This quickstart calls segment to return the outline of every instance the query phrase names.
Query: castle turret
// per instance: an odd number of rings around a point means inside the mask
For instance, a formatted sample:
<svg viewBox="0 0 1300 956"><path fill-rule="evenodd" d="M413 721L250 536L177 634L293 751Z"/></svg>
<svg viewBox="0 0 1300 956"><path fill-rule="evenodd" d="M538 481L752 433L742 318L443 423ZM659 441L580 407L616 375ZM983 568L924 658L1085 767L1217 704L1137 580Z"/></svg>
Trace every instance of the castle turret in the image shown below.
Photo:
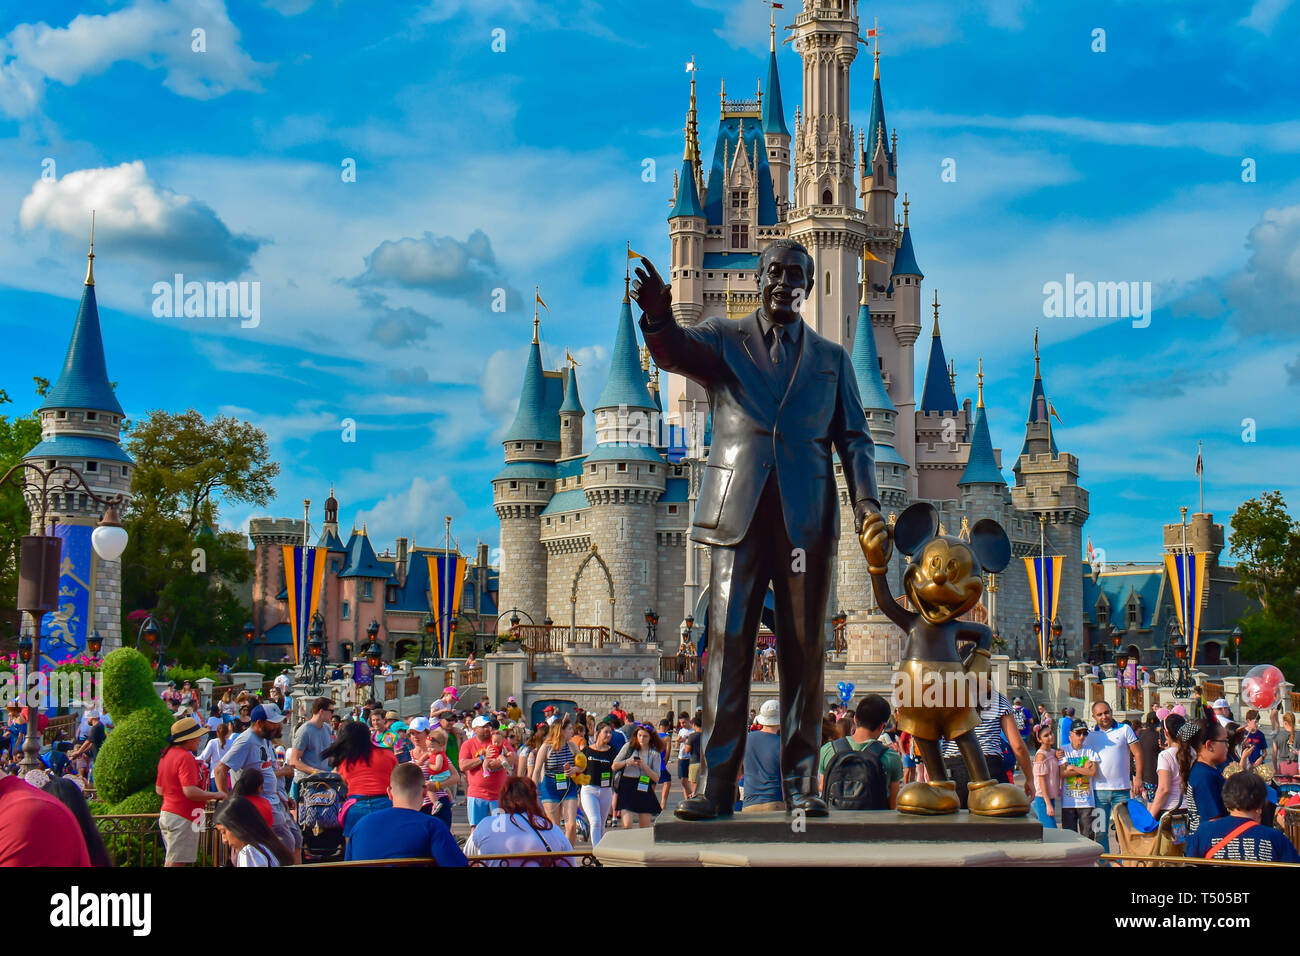
<svg viewBox="0 0 1300 956"><path fill-rule="evenodd" d="M504 440L506 466L493 478L495 510L501 525L501 558L499 604L502 608L517 608L539 622L546 616L546 553L540 540L541 514L555 492L556 460L562 450L559 408L563 403L560 373L548 373L543 370L539 336L539 321L535 310L533 337L526 364L517 414Z"/></svg>
<svg viewBox="0 0 1300 956"><path fill-rule="evenodd" d="M610 625L621 632L632 634L640 632L646 609L653 606L658 590L657 540L655 530L655 505L664 490L668 463L653 447L652 422L656 407L641 364L629 297L625 288L608 380L593 410L596 422L597 444L584 460L582 488L591 510L588 530L590 543L608 569L613 581L608 581L589 563L578 588L573 615L579 623ZM570 618L569 608L560 614L553 607L552 616L561 622Z"/></svg>
<svg viewBox="0 0 1300 956"><path fill-rule="evenodd" d="M770 49L764 97L762 103L762 128L772 180L774 194L779 216L784 220L789 203L789 183L791 167L790 143L791 138L785 122L775 48L774 8L771 12L770 33Z"/></svg>
<svg viewBox="0 0 1300 956"><path fill-rule="evenodd" d="M583 420L585 413L580 399L576 374L576 365L571 363L564 371L564 400L559 409L561 442L560 459L567 459L581 454L583 442Z"/></svg>
<svg viewBox="0 0 1300 956"><path fill-rule="evenodd" d="M898 192L895 159L886 136L887 129L880 78L880 56L878 46L874 53L874 72L872 102L867 128L859 133L860 191L867 220L871 227L868 246L879 261L867 264L872 283L888 285L889 265L895 242L895 211Z"/></svg>
<svg viewBox="0 0 1300 956"><path fill-rule="evenodd" d="M1031 513L1042 521L1047 554L1065 555L1065 568L1078 568L1082 560L1082 527L1088 516L1089 493L1078 485L1078 460L1075 456L1057 451L1050 421L1055 411L1046 397L1042 379L1036 331L1035 336L1035 377L1031 393L1030 410L1023 449L1014 467L1015 485L1011 490L1012 503L1019 510ZM1062 575L1059 603L1063 635L1071 652L1077 654L1083 648L1082 591L1083 575L1073 572Z"/></svg>
<svg viewBox="0 0 1300 956"><path fill-rule="evenodd" d="M832 4L808 0L795 19L792 36L803 62L802 118L796 123L794 158L794 186L788 218L790 237L804 244L814 260L816 282L803 311L803 317L815 331L840 344L849 344L858 295L857 278L858 260L871 228L857 205L855 140L850 121L850 69L859 45L856 0Z"/></svg>
<svg viewBox="0 0 1300 956"><path fill-rule="evenodd" d="M93 226L87 269L77 316L61 373L37 411L41 426L41 441L23 456L23 461L47 471L59 466L71 466L83 475L91 491L103 499L121 495L129 502L134 463L119 443L123 413L107 373L93 274ZM53 625L54 615L47 615L40 632L48 639L41 647L48 660L58 661L84 653L87 637L98 630L104 653L121 646L121 564L117 561L103 561L90 546L91 534L106 510L84 494L51 490L46 505L47 520L54 523L63 543L59 592L60 615L72 615ZM31 534L50 533L39 527L38 513L32 512ZM40 495L36 485L25 487L30 502ZM53 485L62 484L56 474Z"/></svg>
<svg viewBox="0 0 1300 956"><path fill-rule="evenodd" d="M957 400L940 333L938 296L935 292L934 315L930 352L920 410L915 415L918 496L932 501L958 498L957 484L963 465L959 452L968 435L967 412Z"/></svg>
<svg viewBox="0 0 1300 956"><path fill-rule="evenodd" d="M685 148L681 168L676 177L673 205L668 217L671 248L669 281L672 287L672 307L675 318L683 325L694 325L702 318L704 299L703 264L706 227L702 188L702 166L699 148L696 101L695 72L692 68L690 100L687 119Z"/></svg>

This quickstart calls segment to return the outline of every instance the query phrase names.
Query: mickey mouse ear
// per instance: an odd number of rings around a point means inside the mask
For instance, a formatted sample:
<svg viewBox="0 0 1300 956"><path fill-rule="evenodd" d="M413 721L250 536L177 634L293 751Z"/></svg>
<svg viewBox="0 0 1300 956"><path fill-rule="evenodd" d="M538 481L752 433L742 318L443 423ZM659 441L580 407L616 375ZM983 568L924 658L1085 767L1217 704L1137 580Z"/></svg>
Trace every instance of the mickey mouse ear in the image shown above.
<svg viewBox="0 0 1300 956"><path fill-rule="evenodd" d="M970 545L985 572L999 573L1007 567L1011 558L1011 545L1005 530L993 519L980 519L971 529Z"/></svg>
<svg viewBox="0 0 1300 956"><path fill-rule="evenodd" d="M920 502L910 506L899 515L893 528L894 545L903 553L910 556L920 549L922 545L937 533L939 521L937 511L930 503Z"/></svg>

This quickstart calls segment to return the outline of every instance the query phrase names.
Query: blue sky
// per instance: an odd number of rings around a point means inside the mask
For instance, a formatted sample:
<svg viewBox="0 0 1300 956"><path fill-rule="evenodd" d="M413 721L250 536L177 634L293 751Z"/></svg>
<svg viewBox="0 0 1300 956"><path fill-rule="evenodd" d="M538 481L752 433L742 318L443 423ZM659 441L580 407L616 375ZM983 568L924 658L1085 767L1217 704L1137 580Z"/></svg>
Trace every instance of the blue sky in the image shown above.
<svg viewBox="0 0 1300 956"><path fill-rule="evenodd" d="M623 242L664 262L673 170L680 161L689 57L700 65L702 142L713 143L719 79L737 94L753 90L767 58L767 10L756 0L672 0L659 4L477 0L366 4L353 0L135 0L76 4L46 0L36 22L8 3L0 21L0 323L8 349L0 380L22 410L34 402L31 375L56 376L80 294L89 208L98 208L96 277L110 373L130 417L157 407L237 414L264 427L284 468L272 514L295 517L311 497L314 521L333 481L344 525L364 522L381 545L400 533L434 544L449 513L462 546L498 539L490 489L522 375L535 283L552 309L541 326L548 368L573 350L588 404L603 385L622 290ZM957 362L959 396L973 394L976 358L983 355L991 432L1008 465L1020 445L1031 382L1033 328L1040 325L1045 385L1062 418L1057 443L1077 456L1092 510L1084 533L1113 560L1150 559L1180 503L1196 508L1195 442L1205 441L1206 507L1224 521L1243 498L1274 487L1299 502L1300 383L1300 129L1292 40L1300 29L1300 3L1111 3L1072 5L1021 0L919 3L860 7L863 17L882 16L882 82L927 298L938 288L946 353ZM1095 281L1151 281L1156 309L1147 329L1125 320L1043 318L1043 284L1070 274ZM189 279L260 281L262 322L154 317L152 286L180 271ZM870 57L860 56L853 71L853 122L863 125L870 103ZM786 46L779 59L786 110L800 103L799 58ZM224 522L242 526L252 512L230 506ZM506 313L490 310L494 288L506 289ZM944 159L956 160L956 182L941 181ZM347 418L358 423L355 443L341 440ZM1093 52L1093 30L1105 29L1105 52ZM1254 160L1256 182L1242 182L1244 159ZM789 0L777 24L792 22L798 0ZM346 159L356 161L355 183L339 175ZM656 181L643 181L643 160L656 161ZM1255 421L1255 441L1242 441L1244 418ZM193 29L204 29L205 52L193 51Z"/></svg>

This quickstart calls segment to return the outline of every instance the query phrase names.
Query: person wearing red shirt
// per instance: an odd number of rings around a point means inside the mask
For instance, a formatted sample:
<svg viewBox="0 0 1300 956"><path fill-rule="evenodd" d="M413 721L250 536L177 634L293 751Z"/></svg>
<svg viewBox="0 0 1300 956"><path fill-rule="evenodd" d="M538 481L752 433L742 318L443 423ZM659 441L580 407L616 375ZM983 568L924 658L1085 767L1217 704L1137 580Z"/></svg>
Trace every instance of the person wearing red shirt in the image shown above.
<svg viewBox="0 0 1300 956"><path fill-rule="evenodd" d="M515 772L514 748L507 742L503 743L505 753L495 758L488 756L487 752L491 744L492 727L488 719L480 715L474 719L471 725L474 735L459 750L459 768L465 776L467 783L467 812L471 825L476 825L497 810L501 791L511 774Z"/></svg>
<svg viewBox="0 0 1300 956"><path fill-rule="evenodd" d="M16 776L4 776L0 770L0 867L15 866L44 866L87 867L91 865L84 837L72 811L54 796L35 788Z"/></svg>
<svg viewBox="0 0 1300 956"><path fill-rule="evenodd" d="M349 838L357 823L368 814L379 810L391 808L392 804L388 791L390 778L397 761L392 751L375 746L367 726L356 720L344 722L334 743L322 751L321 755L342 777L347 787L347 798L342 806L343 836L345 840Z"/></svg>
<svg viewBox="0 0 1300 956"><path fill-rule="evenodd" d="M182 867L194 863L197 859L203 812L208 801L223 798L225 794L207 791L207 765L197 760L195 754L207 733L207 728L191 716L173 722L169 738L169 745L162 755L158 766L155 790L163 799L159 822L166 848L165 867Z"/></svg>

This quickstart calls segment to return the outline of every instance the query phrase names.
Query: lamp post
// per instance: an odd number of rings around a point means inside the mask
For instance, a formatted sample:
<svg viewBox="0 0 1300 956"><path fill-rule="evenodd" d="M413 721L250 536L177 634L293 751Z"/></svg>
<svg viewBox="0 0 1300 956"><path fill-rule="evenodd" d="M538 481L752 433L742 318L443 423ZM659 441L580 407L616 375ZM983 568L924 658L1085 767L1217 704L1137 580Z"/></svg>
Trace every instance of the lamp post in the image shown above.
<svg viewBox="0 0 1300 956"><path fill-rule="evenodd" d="M378 644L377 638L379 630L379 625L376 619L372 618L372 621L366 629L366 634L369 639L369 643L366 650L366 657L369 662L376 652L379 656L379 663L371 663L372 670L378 667L382 660L382 650Z"/></svg>
<svg viewBox="0 0 1300 956"><path fill-rule="evenodd" d="M256 632L255 626L252 621L247 621L242 630L246 649L246 667L251 670L252 664L252 645Z"/></svg>
<svg viewBox="0 0 1300 956"><path fill-rule="evenodd" d="M154 617L151 612L146 617L138 631L136 649L140 650L142 640L149 645L150 651L156 655L156 676L161 680L163 673L163 648L160 640L161 632Z"/></svg>
<svg viewBox="0 0 1300 956"><path fill-rule="evenodd" d="M1180 634L1174 643L1173 648L1177 664L1177 680L1175 686L1175 694L1179 697L1183 697L1190 688L1190 682L1187 678L1187 644Z"/></svg>
<svg viewBox="0 0 1300 956"><path fill-rule="evenodd" d="M87 640L87 646L90 656L98 658L101 650L103 641L102 637L97 630L94 630Z"/></svg>
<svg viewBox="0 0 1300 956"><path fill-rule="evenodd" d="M1240 678L1240 649L1242 638L1242 632L1239 626L1235 626L1232 633L1232 637L1235 649L1236 657L1235 670L1236 668L1236 676Z"/></svg>
<svg viewBox="0 0 1300 956"><path fill-rule="evenodd" d="M1042 634L1042 625L1040 620L1036 619L1032 622L1033 632L1035 636L1035 642L1038 646L1040 653L1040 660L1044 667L1050 667L1049 648L1045 647L1043 642L1045 638ZM1050 636L1045 639L1050 645Z"/></svg>
<svg viewBox="0 0 1300 956"><path fill-rule="evenodd" d="M419 657L419 663L426 666L429 662L429 658L426 654L426 642L431 643L434 649L440 651L437 641L437 625L431 611L427 614L423 624ZM436 652L433 656L433 662L435 666L441 666L441 654Z"/></svg>
<svg viewBox="0 0 1300 956"><path fill-rule="evenodd" d="M1053 638L1052 652L1053 654L1053 666L1063 666L1068 663L1068 655L1062 641L1062 633L1063 629L1059 619L1054 619L1051 624L1051 631Z"/></svg>
<svg viewBox="0 0 1300 956"><path fill-rule="evenodd" d="M31 628L25 639L29 646L24 662L40 669L40 628L43 615L57 608L62 555L61 540L53 532L57 517L50 521L48 508L51 495L81 494L105 510L91 537L92 548L102 561L117 561L125 549L128 535L118 519L117 508L123 501L122 495L103 497L93 491L80 471L66 464L45 469L28 462L20 462L9 469L0 479L2 486L21 474L21 489L40 533L21 536L19 544L17 610L30 616ZM43 771L40 757L41 735L28 732L24 743L21 767L24 774Z"/></svg>
<svg viewBox="0 0 1300 956"><path fill-rule="evenodd" d="M645 613L645 620L647 628L647 643L654 643L656 636L656 628L659 617L653 609L648 609Z"/></svg>
<svg viewBox="0 0 1300 956"><path fill-rule="evenodd" d="M1165 670L1160 682L1160 686L1169 687L1174 687L1177 681L1174 674L1177 663L1174 653L1176 643L1181 635L1181 630L1175 618L1171 615L1167 624L1164 642L1164 655L1161 662Z"/></svg>
<svg viewBox="0 0 1300 956"><path fill-rule="evenodd" d="M324 621L318 610L313 616L307 644L309 655L305 674L309 692L313 696L319 696L323 684L326 663L325 658Z"/></svg>

